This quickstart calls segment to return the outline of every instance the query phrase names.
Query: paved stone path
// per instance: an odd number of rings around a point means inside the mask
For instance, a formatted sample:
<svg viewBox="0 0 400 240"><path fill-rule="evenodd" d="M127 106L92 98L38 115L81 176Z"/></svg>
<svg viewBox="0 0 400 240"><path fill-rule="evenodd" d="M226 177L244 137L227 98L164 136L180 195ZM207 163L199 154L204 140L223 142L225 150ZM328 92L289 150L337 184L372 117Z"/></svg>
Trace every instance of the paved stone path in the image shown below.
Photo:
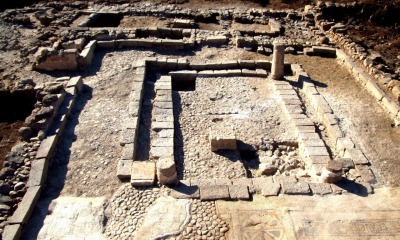
<svg viewBox="0 0 400 240"><path fill-rule="evenodd" d="M36 238L35 233L38 229L30 227L24 235L23 239L37 239L48 240L53 239L84 240L100 240L105 239L103 234L104 230L103 222L104 218L104 207L106 202L105 198L88 198L66 197L60 197L55 200L53 200L48 208L47 215L43 223L43 226L38 226L40 229L39 233ZM39 213L31 218L31 222L40 223L42 216ZM42 214L47 209L41 209Z"/></svg>
<svg viewBox="0 0 400 240"><path fill-rule="evenodd" d="M142 225L139 229L136 235L135 239L139 240L142 239L160 239L179 234L190 221L190 208L191 202L190 200L176 199L169 197L161 197L156 200L154 205L149 209L147 214Z"/></svg>

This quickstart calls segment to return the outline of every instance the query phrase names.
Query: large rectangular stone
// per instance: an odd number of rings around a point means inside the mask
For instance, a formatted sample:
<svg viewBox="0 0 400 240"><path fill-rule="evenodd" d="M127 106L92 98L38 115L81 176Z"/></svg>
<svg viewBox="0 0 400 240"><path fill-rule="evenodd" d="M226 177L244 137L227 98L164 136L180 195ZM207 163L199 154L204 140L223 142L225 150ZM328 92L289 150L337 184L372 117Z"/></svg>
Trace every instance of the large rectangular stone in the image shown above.
<svg viewBox="0 0 400 240"><path fill-rule="evenodd" d="M156 174L156 167L155 162L147 161L134 161L133 163L132 161L131 175L131 179L130 181L132 186L151 186L155 184Z"/></svg>
<svg viewBox="0 0 400 240"><path fill-rule="evenodd" d="M2 236L2 240L19 240L21 236L22 232L22 225L20 224L13 224L11 225L6 225L4 228L4 230Z"/></svg>
<svg viewBox="0 0 400 240"><path fill-rule="evenodd" d="M174 118L173 115L156 115L153 119L153 121L155 117L155 121L158 122L174 122Z"/></svg>
<svg viewBox="0 0 400 240"><path fill-rule="evenodd" d="M400 109L400 107L397 103L390 99L386 97L385 96L382 100L382 103L383 105L390 114L395 117L399 113Z"/></svg>
<svg viewBox="0 0 400 240"><path fill-rule="evenodd" d="M72 87L74 87L77 91L79 93L82 91L83 85L82 77L80 76L76 76L78 77L73 77L69 80L67 84L67 88Z"/></svg>
<svg viewBox="0 0 400 240"><path fill-rule="evenodd" d="M36 157L38 159L45 158L50 159L56 146L57 142L56 134L51 136L47 136L41 143L37 152Z"/></svg>
<svg viewBox="0 0 400 240"><path fill-rule="evenodd" d="M340 137L342 138L338 138L336 142L336 150L341 151L345 150L349 148L355 148L355 145L353 141L348 137Z"/></svg>
<svg viewBox="0 0 400 240"><path fill-rule="evenodd" d="M253 178L252 181L255 192L260 193L263 186L267 186L272 184L273 182L273 178L271 177L256 177L258 178Z"/></svg>
<svg viewBox="0 0 400 240"><path fill-rule="evenodd" d="M201 186L200 189L200 199L203 200L219 200L228 199L230 198L228 186L226 185L215 185L211 186Z"/></svg>
<svg viewBox="0 0 400 240"><path fill-rule="evenodd" d="M359 164L363 165L364 164L368 164L369 162L368 160L360 149L356 148L349 148L345 150L344 155L345 158L350 158L353 160L354 164L359 165Z"/></svg>
<svg viewBox="0 0 400 240"><path fill-rule="evenodd" d="M27 187L38 186L43 186L44 182L46 181L48 170L48 166L49 160L45 159L47 158L43 158L41 159L36 159L31 162L31 168L29 174L29 178L27 183Z"/></svg>
<svg viewBox="0 0 400 240"><path fill-rule="evenodd" d="M281 185L278 183L273 183L271 184L262 186L261 190L261 194L264 196L268 197L269 196L275 196L279 195L279 193L281 189Z"/></svg>
<svg viewBox="0 0 400 240"><path fill-rule="evenodd" d="M12 216L8 219L8 223L11 224L22 224L22 225L26 224L30 217L32 212L35 207L38 200L40 196L41 191L41 187L39 186L31 186L33 187L29 187L22 200L19 204L18 207Z"/></svg>
<svg viewBox="0 0 400 240"><path fill-rule="evenodd" d="M315 126L313 121L309 118L299 119L293 118L295 119L291 119L292 124L295 126Z"/></svg>
<svg viewBox="0 0 400 240"><path fill-rule="evenodd" d="M153 148L154 147L172 147L173 149L174 145L174 139L172 138L156 138L158 139L154 139L151 144Z"/></svg>
<svg viewBox="0 0 400 240"><path fill-rule="evenodd" d="M171 189L171 196L177 199L198 199L200 198L200 194L199 187L197 186L193 186L181 184L178 185L178 186Z"/></svg>
<svg viewBox="0 0 400 240"><path fill-rule="evenodd" d="M125 144L122 148L121 159L124 160L133 160L134 158L134 149L135 145L132 143L128 143L130 144Z"/></svg>
<svg viewBox="0 0 400 240"><path fill-rule="evenodd" d="M318 156L312 155L314 156L309 156L308 158L312 164L325 164L329 161L331 160L329 156Z"/></svg>
<svg viewBox="0 0 400 240"><path fill-rule="evenodd" d="M152 157L159 158L173 157L174 153L174 151L173 147L151 147L150 152L150 154Z"/></svg>
<svg viewBox="0 0 400 240"><path fill-rule="evenodd" d="M309 183L309 185L313 194L320 195L324 195L331 194L332 192L332 188L331 190L330 184L326 183Z"/></svg>
<svg viewBox="0 0 400 240"><path fill-rule="evenodd" d="M309 195L311 192L310 187L309 189L309 184L305 182L299 182L293 183L287 182L283 182L282 185L283 192L284 194L293 195Z"/></svg>
<svg viewBox="0 0 400 240"><path fill-rule="evenodd" d="M128 180L130 179L131 175L132 163L134 162L131 160L119 160L117 164L117 176L121 181Z"/></svg>
<svg viewBox="0 0 400 240"><path fill-rule="evenodd" d="M336 143L338 138L340 138L344 136L344 134L340 128L339 125L327 125L326 127L326 131L329 138L331 138L332 142L335 143Z"/></svg>
<svg viewBox="0 0 400 240"><path fill-rule="evenodd" d="M299 114L304 113L304 111L300 106L296 105L287 105L289 106L285 106L285 111L289 114ZM289 95L285 95L283 96L287 96Z"/></svg>
<svg viewBox="0 0 400 240"><path fill-rule="evenodd" d="M173 116L173 109L167 109L157 108L153 108L153 114L156 116L162 115L166 115Z"/></svg>
<svg viewBox="0 0 400 240"><path fill-rule="evenodd" d="M230 185L228 186L230 197L231 199L248 200L250 197L249 191L247 186L237 185Z"/></svg>
<svg viewBox="0 0 400 240"><path fill-rule="evenodd" d="M304 154L306 157L315 156L329 156L329 154L326 148L327 147L305 147L304 150Z"/></svg>
<svg viewBox="0 0 400 240"><path fill-rule="evenodd" d="M247 186L249 189L250 193L254 193L255 191L253 184L252 179L248 178L239 178L235 179L232 179L232 185L236 185Z"/></svg>
<svg viewBox="0 0 400 240"><path fill-rule="evenodd" d="M152 122L152 130L156 131L160 131L166 129L174 129L174 123L170 121L168 122Z"/></svg>
<svg viewBox="0 0 400 240"><path fill-rule="evenodd" d="M158 132L158 137L163 138L174 138L174 130L172 129L166 129L164 130L160 130L162 131Z"/></svg>
<svg viewBox="0 0 400 240"><path fill-rule="evenodd" d="M120 144L122 146L124 146L126 144L134 144L135 142L136 133L136 129L124 129L121 131Z"/></svg>
<svg viewBox="0 0 400 240"><path fill-rule="evenodd" d="M325 145L323 141L321 140L323 139L306 139L304 140L299 143L300 147L300 148L311 147L325 147Z"/></svg>
<svg viewBox="0 0 400 240"><path fill-rule="evenodd" d="M163 102L159 101L155 101L154 106L156 108L167 109L171 109L173 108L173 104L172 101L165 101Z"/></svg>
<svg viewBox="0 0 400 240"><path fill-rule="evenodd" d="M308 139L320 139L320 136L316 133L299 133L299 136L298 136L301 142L302 141Z"/></svg>

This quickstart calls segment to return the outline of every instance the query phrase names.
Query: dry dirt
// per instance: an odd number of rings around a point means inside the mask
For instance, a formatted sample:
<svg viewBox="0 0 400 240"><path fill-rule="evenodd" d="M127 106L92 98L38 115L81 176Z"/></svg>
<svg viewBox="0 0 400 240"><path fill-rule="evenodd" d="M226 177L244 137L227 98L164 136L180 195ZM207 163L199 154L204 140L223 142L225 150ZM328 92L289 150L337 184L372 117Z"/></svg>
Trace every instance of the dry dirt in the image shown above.
<svg viewBox="0 0 400 240"><path fill-rule="evenodd" d="M18 129L24 125L25 124L21 121L15 121L17 122L10 123L4 122L0 122L0 169L2 168L4 160L6 156L10 151L13 146L19 141L19 136Z"/></svg>
<svg viewBox="0 0 400 240"><path fill-rule="evenodd" d="M167 20L163 20L159 18L155 17L147 16L138 16L130 17L125 16L121 21L120 25L118 26L121 28L135 28L154 27L164 27L167 22Z"/></svg>

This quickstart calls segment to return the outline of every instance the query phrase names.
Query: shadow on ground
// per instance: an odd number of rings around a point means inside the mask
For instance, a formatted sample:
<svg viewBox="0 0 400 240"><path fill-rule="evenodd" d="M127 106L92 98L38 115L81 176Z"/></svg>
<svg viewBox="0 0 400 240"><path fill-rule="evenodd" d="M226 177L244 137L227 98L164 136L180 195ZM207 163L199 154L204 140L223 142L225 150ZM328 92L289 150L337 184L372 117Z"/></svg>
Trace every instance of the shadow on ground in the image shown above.
<svg viewBox="0 0 400 240"><path fill-rule="evenodd" d="M67 176L68 166L70 159L72 142L76 141L75 128L79 123L79 116L86 104L92 97L92 88L84 84L84 87L81 93L76 100L72 113L67 123L66 127L62 136L58 143L55 154L51 159L46 183L39 200L25 229L21 239L37 239L40 231L44 224L44 221L48 213L51 202L59 196L64 186Z"/></svg>

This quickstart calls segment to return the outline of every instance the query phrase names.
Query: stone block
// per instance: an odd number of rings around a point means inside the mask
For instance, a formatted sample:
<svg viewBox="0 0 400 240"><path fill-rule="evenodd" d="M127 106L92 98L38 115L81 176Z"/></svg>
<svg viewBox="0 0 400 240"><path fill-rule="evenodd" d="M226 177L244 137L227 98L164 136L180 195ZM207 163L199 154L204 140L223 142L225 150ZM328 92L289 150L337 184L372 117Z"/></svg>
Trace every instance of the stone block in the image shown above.
<svg viewBox="0 0 400 240"><path fill-rule="evenodd" d="M154 147L172 147L173 149L174 145L174 139L172 138L157 138L159 139L154 139L151 144L153 148Z"/></svg>
<svg viewBox="0 0 400 240"><path fill-rule="evenodd" d="M299 133L298 137L300 140L301 141L308 139L320 139L320 136L316 133Z"/></svg>
<svg viewBox="0 0 400 240"><path fill-rule="evenodd" d="M152 130L156 131L156 132L166 129L174 129L174 123L172 122L152 122Z"/></svg>
<svg viewBox="0 0 400 240"><path fill-rule="evenodd" d="M297 126L295 129L295 131L297 135L301 133L312 133L316 132L315 126Z"/></svg>
<svg viewBox="0 0 400 240"><path fill-rule="evenodd" d="M254 69L256 65L254 60L238 60L239 66L241 68L243 68Z"/></svg>
<svg viewBox="0 0 400 240"><path fill-rule="evenodd" d="M297 181L296 177L292 176L288 176L280 175L278 176L274 176L273 179L274 177L274 182L277 183L283 184L284 183L296 183Z"/></svg>
<svg viewBox="0 0 400 240"><path fill-rule="evenodd" d="M300 126L315 126L313 121L309 118L304 118L300 119L296 118L292 118L291 121L292 123L295 127Z"/></svg>
<svg viewBox="0 0 400 240"><path fill-rule="evenodd" d="M174 118L173 115L156 115L153 119L153 121L155 117L155 121L158 122L174 122ZM172 129L163 129L166 130L174 130Z"/></svg>
<svg viewBox="0 0 400 240"><path fill-rule="evenodd" d="M329 156L309 156L310 162L313 164L325 164L329 161L331 160Z"/></svg>
<svg viewBox="0 0 400 240"><path fill-rule="evenodd" d="M200 191L198 186L193 186L181 184L177 185L179 186L173 188L171 191L171 196L177 199L199 199L200 197Z"/></svg>
<svg viewBox="0 0 400 240"><path fill-rule="evenodd" d="M386 97L383 97L382 102L382 104L391 115L395 117L399 113L400 109L400 107L397 103L390 99Z"/></svg>
<svg viewBox="0 0 400 240"><path fill-rule="evenodd" d="M138 117L126 117L123 121L123 129L137 129L138 127L139 120Z"/></svg>
<svg viewBox="0 0 400 240"><path fill-rule="evenodd" d="M140 102L130 102L128 105L128 114L133 117L138 117L140 113L141 108L140 107Z"/></svg>
<svg viewBox="0 0 400 240"><path fill-rule="evenodd" d="M275 196L279 195L279 193L281 189L281 185L278 183L270 183L272 184L262 186L261 190L261 194L264 196L268 197L269 196Z"/></svg>
<svg viewBox="0 0 400 240"><path fill-rule="evenodd" d="M300 114L304 113L304 111L300 106L296 105L288 105L290 106L285 106L285 110L287 114ZM294 95L289 95L292 96Z"/></svg>
<svg viewBox="0 0 400 240"><path fill-rule="evenodd" d="M121 159L124 160L133 160L134 158L134 147L135 147L134 143L128 143L130 144L125 144L122 148Z"/></svg>
<svg viewBox="0 0 400 240"><path fill-rule="evenodd" d="M71 87L75 87L78 93L80 93L82 91L83 85L83 81L81 76L76 76L78 77L73 77L69 80L67 84L67 88Z"/></svg>
<svg viewBox="0 0 400 240"><path fill-rule="evenodd" d="M297 94L295 90L293 89L277 89L277 92L281 95L296 95L297 97Z"/></svg>
<svg viewBox="0 0 400 240"><path fill-rule="evenodd" d="M232 185L236 185L247 186L249 190L250 193L254 193L255 191L253 184L252 179L248 178L239 178L235 179L232 179Z"/></svg>
<svg viewBox="0 0 400 240"><path fill-rule="evenodd" d="M176 184L177 180L177 173L174 159L172 158L162 158L157 161L157 176L160 184L165 185L167 185Z"/></svg>
<svg viewBox="0 0 400 240"><path fill-rule="evenodd" d="M131 179L130 181L132 186L150 186L154 185L156 177L156 166L154 162L148 161L134 161L133 163L132 161L131 175Z"/></svg>
<svg viewBox="0 0 400 240"><path fill-rule="evenodd" d="M163 130L159 132L158 133L158 137L161 138L174 138L174 130L172 129L166 129L164 130Z"/></svg>
<svg viewBox="0 0 400 240"><path fill-rule="evenodd" d="M113 40L111 41L98 41L97 43L97 47L100 48L115 48L116 44L117 43Z"/></svg>
<svg viewBox="0 0 400 240"><path fill-rule="evenodd" d="M94 52L96 47L96 40L92 40L87 44L80 54L78 60L78 62L80 65L85 67L90 65L94 56Z"/></svg>
<svg viewBox="0 0 400 240"><path fill-rule="evenodd" d="M27 223L38 200L40 196L41 191L41 187L39 186L31 186L33 187L29 187L22 200L19 204L18 207L12 216L8 219L8 223L11 224L21 224L23 225Z"/></svg>
<svg viewBox="0 0 400 240"><path fill-rule="evenodd" d="M284 194L291 195L308 195L312 192L311 191L309 187L309 184L305 182L298 182L294 183L288 182L283 182L282 185L282 189Z"/></svg>
<svg viewBox="0 0 400 240"><path fill-rule="evenodd" d="M203 200L221 200L228 199L230 198L228 186L226 185L216 185L212 186L201 186L200 189L200 199Z"/></svg>
<svg viewBox="0 0 400 240"><path fill-rule="evenodd" d="M334 114L330 113L326 113L323 115L322 122L325 126L332 125L337 125L339 123L338 120Z"/></svg>
<svg viewBox="0 0 400 240"><path fill-rule="evenodd" d="M150 151L150 155L155 158L164 158L173 157L174 153L174 149L171 147L151 147Z"/></svg>
<svg viewBox="0 0 400 240"><path fill-rule="evenodd" d="M328 125L326 126L326 130L328 137L333 141L331 142L336 143L338 138L340 138L344 136L344 134L340 128L339 125Z"/></svg>
<svg viewBox="0 0 400 240"><path fill-rule="evenodd" d="M335 48L327 47L317 46L313 46L312 48L314 55L316 55L324 57L336 57L336 50Z"/></svg>
<svg viewBox="0 0 400 240"><path fill-rule="evenodd" d="M267 186L272 184L273 183L273 179L270 175L270 177L263 177L253 178L252 181L255 192L260 193L263 186Z"/></svg>
<svg viewBox="0 0 400 240"><path fill-rule="evenodd" d="M22 225L20 224L14 224L10 225L6 225L3 232L2 237L3 240L19 240L21 236L22 232Z"/></svg>
<svg viewBox="0 0 400 240"><path fill-rule="evenodd" d="M325 147L325 145L323 141L321 140L323 139L306 139L300 142L299 143L300 148L303 148L301 149L308 147Z"/></svg>
<svg viewBox="0 0 400 240"><path fill-rule="evenodd" d="M309 183L310 188L313 194L320 195L322 196L327 195L332 193L332 188L331 190L330 184L326 183Z"/></svg>
<svg viewBox="0 0 400 240"><path fill-rule="evenodd" d="M365 86L366 88L376 100L381 101L383 97L385 94L379 87L376 83L372 81L368 81Z"/></svg>
<svg viewBox="0 0 400 240"><path fill-rule="evenodd" d="M38 186L43 186L46 180L48 171L48 166L49 160L45 159L47 158L44 158L40 159L36 159L32 161L31 162L31 168L29 173L29 177L28 181L26 185L27 187Z"/></svg>
<svg viewBox="0 0 400 240"><path fill-rule="evenodd" d="M121 131L120 144L122 146L124 146L126 144L134 144L135 142L136 133L136 129L124 129Z"/></svg>
<svg viewBox="0 0 400 240"><path fill-rule="evenodd" d="M220 45L227 44L227 42L228 40L226 36L210 36L208 37L203 41L207 44L214 45Z"/></svg>
<svg viewBox="0 0 400 240"><path fill-rule="evenodd" d="M369 163L368 159L365 156L361 150L356 148L350 148L345 150L344 155L345 158L349 158L353 160L354 164L358 165L367 164Z"/></svg>
<svg viewBox="0 0 400 240"><path fill-rule="evenodd" d="M327 147L305 147L304 150L304 154L306 157L315 156L329 156L329 154L326 148Z"/></svg>
<svg viewBox="0 0 400 240"><path fill-rule="evenodd" d="M302 102L294 96L293 97L292 99L283 98L282 101L284 102L285 106L296 105L301 106L302 104Z"/></svg>
<svg viewBox="0 0 400 240"><path fill-rule="evenodd" d="M355 145L353 141L348 137L340 137L342 138L338 138L336 144L336 150L339 151L343 151L350 148L350 149L355 148Z"/></svg>
<svg viewBox="0 0 400 240"><path fill-rule="evenodd" d="M165 109L157 108L153 108L153 115L157 116L155 117L163 115L166 116L173 116L173 109Z"/></svg>
<svg viewBox="0 0 400 240"><path fill-rule="evenodd" d="M269 70L271 70L271 65L272 67L271 61L265 60L259 60L255 61L255 64L257 68L261 68L268 71Z"/></svg>
<svg viewBox="0 0 400 240"><path fill-rule="evenodd" d="M48 160L50 159L56 146L57 142L56 134L51 136L47 136L41 143L38 150L36 155L36 159L46 158Z"/></svg>
<svg viewBox="0 0 400 240"><path fill-rule="evenodd" d="M337 161L341 161L342 163L343 168L350 169L354 169L355 167L353 160L349 158L339 158L341 159L337 159Z"/></svg>
<svg viewBox="0 0 400 240"><path fill-rule="evenodd" d="M236 150L237 148L237 143L235 134L232 128L228 127L224 128L220 129L214 128L210 129L209 137L209 141L210 145L212 151L223 150Z"/></svg>
<svg viewBox="0 0 400 240"><path fill-rule="evenodd" d="M117 177L122 181L129 180L131 176L131 172L132 166L133 161L131 160L119 160L117 164Z"/></svg>
<svg viewBox="0 0 400 240"><path fill-rule="evenodd" d="M250 195L249 193L248 186L238 185L229 185L228 187L231 200L232 199L246 200L250 199Z"/></svg>

